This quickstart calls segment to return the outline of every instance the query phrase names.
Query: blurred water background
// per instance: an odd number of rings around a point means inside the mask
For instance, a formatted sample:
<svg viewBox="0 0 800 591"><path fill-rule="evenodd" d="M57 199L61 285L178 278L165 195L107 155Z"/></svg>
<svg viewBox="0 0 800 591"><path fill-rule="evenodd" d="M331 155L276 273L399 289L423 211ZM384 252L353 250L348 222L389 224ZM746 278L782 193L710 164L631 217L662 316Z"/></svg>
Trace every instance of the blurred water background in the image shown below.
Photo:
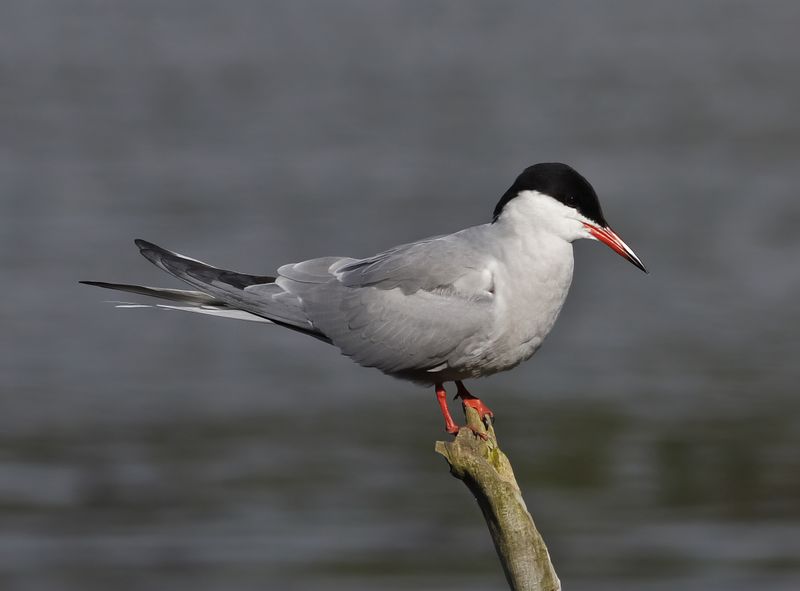
<svg viewBox="0 0 800 591"><path fill-rule="evenodd" d="M792 1L565 2L339 2L10 0L0 6L0 260L4 281L0 328L0 589L16 590L505 589L504 581L478 509L432 448L443 435L433 393L358 367L322 343L273 327L165 312L120 311L100 302L115 295L77 285L79 278L179 286L139 256L130 240L139 236L220 266L267 274L283 263L328 254L367 256L390 245L485 222L498 198L522 168L537 161L568 161L594 182L609 220L652 270L647 277L597 243L576 244L576 279L562 317L539 355L515 371L472 384L497 414L497 428L567 590L800 590L800 304L800 115L800 4Z"/></svg>

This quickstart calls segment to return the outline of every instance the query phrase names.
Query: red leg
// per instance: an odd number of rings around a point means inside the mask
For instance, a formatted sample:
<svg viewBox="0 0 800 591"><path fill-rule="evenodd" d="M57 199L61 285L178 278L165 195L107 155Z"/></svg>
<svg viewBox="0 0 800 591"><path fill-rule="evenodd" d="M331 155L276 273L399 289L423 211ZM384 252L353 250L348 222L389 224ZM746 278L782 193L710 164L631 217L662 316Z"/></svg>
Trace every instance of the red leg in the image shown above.
<svg viewBox="0 0 800 591"><path fill-rule="evenodd" d="M456 435L459 431L459 427L454 421L449 411L446 398L446 392L442 383L436 383L435 388L438 403L445 421L445 432ZM461 397L464 405L470 406L478 411L481 417L487 416L492 417L492 411L487 407L477 398L471 395L466 389L461 382L456 382L458 388L458 392L456 398ZM471 427L470 430L477 436L485 440L487 439L487 435Z"/></svg>
<svg viewBox="0 0 800 591"><path fill-rule="evenodd" d="M474 396L469 392L461 381L456 381L456 383L458 390L455 398L461 398L463 404L476 410L481 418L485 416L494 417L493 412L478 398Z"/></svg>
<svg viewBox="0 0 800 591"><path fill-rule="evenodd" d="M454 421L449 411L446 398L446 391L441 383L435 384L435 389L438 402L445 421L445 431L451 434L458 434L459 428Z"/></svg>

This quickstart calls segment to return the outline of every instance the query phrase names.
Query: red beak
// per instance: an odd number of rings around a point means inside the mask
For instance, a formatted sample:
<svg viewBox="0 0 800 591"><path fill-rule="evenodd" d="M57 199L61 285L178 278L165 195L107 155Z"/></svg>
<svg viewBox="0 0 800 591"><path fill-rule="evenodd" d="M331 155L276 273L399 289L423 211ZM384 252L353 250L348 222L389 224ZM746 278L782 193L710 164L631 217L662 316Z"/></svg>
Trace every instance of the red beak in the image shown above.
<svg viewBox="0 0 800 591"><path fill-rule="evenodd" d="M602 242L647 274L648 272L638 257L610 227L599 227L585 222L584 225L588 230L592 237Z"/></svg>

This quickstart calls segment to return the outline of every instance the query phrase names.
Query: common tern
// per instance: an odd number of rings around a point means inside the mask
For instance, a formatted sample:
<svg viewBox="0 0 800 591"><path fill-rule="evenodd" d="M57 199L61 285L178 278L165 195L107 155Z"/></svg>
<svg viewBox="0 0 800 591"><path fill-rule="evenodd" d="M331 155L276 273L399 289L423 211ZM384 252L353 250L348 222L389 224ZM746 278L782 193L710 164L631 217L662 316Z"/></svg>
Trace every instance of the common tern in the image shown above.
<svg viewBox="0 0 800 591"><path fill-rule="evenodd" d="M493 413L464 387L463 380L486 376L513 368L536 353L557 319L571 284L574 264L572 242L582 238L599 240L646 273L643 263L608 225L592 185L570 166L559 163L541 163L526 168L497 202L491 221L453 233L396 246L369 258L325 257L282 265L275 275L251 275L220 269L141 240L135 241L142 255L161 269L194 287L194 291L90 281L86 284L160 298L171 303L148 305L122 303L119 307L159 307L276 324L332 344L357 363L395 377L434 386L447 432L456 433L459 429L448 410L444 382L455 382L462 404L475 408L483 418Z"/></svg>

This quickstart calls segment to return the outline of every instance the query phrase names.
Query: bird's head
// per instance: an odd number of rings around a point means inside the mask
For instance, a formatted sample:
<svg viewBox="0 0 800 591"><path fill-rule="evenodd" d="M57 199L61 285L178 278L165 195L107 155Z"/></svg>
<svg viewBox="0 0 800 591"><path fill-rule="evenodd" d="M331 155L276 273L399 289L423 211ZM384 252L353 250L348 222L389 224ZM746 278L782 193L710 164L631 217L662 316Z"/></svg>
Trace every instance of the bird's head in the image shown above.
<svg viewBox="0 0 800 591"><path fill-rule="evenodd" d="M647 274L645 267L637 256L609 226L605 219L595 191L589 182L569 165L558 163L539 163L525 169L501 198L494 209L494 223L503 220L522 220L554 233L568 241L585 238L601 241Z"/></svg>

